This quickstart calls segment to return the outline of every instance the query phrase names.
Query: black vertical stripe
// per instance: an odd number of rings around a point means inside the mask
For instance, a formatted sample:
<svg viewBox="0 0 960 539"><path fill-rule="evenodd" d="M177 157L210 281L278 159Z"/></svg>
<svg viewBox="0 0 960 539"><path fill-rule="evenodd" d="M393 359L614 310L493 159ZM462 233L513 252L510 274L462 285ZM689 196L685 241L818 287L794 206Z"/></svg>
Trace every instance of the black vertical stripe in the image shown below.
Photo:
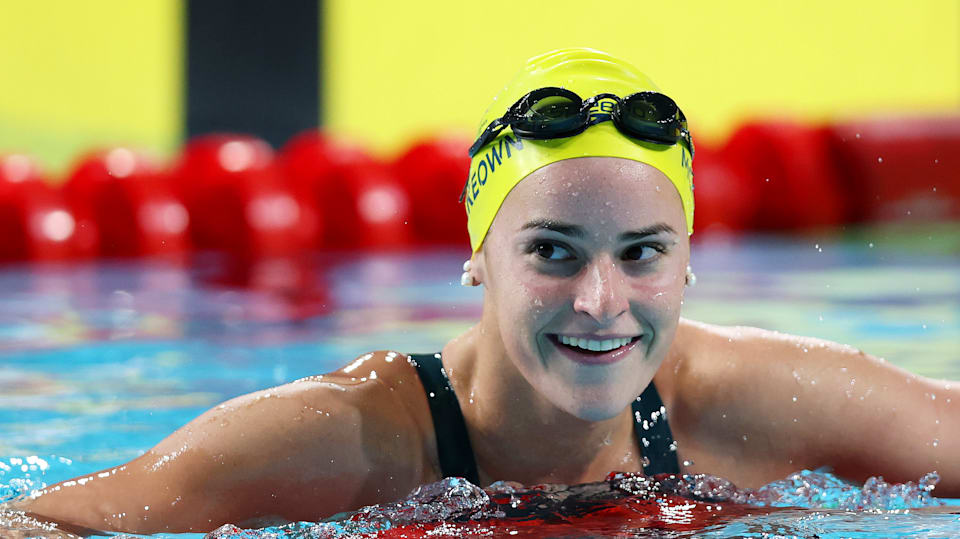
<svg viewBox="0 0 960 539"><path fill-rule="evenodd" d="M461 477L479 486L478 472L464 417L457 398L444 369L439 352L435 354L410 354L409 357L418 374L425 391L434 424L438 455L442 477Z"/></svg>
<svg viewBox="0 0 960 539"><path fill-rule="evenodd" d="M299 131L317 126L320 120L320 0L284 0L277 2L261 0L184 0L186 36L186 127L187 137L210 132L238 132L258 135L277 147Z"/></svg>

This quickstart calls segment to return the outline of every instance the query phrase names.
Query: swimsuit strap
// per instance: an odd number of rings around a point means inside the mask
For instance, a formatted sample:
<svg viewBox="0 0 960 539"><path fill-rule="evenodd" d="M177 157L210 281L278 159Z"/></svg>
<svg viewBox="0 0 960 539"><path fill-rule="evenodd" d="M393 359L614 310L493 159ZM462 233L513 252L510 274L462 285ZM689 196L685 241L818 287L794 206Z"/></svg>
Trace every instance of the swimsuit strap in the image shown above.
<svg viewBox="0 0 960 539"><path fill-rule="evenodd" d="M642 446L642 450L644 457L644 474L648 476L659 474L679 474L679 466L676 450L676 446L667 419L666 410L658 393L652 381L640 396L632 402L635 421L634 427L635 433Z"/></svg>
<svg viewBox="0 0 960 539"><path fill-rule="evenodd" d="M442 477L462 477L479 486L479 480L474 455L460 406L442 364L439 354L410 354L409 359L416 370L426 393L434 425ZM679 463L677 459L676 447L666 416L666 410L652 381L640 396L631 403L635 419L634 430L645 457L644 474L648 476L659 474L679 474Z"/></svg>
<svg viewBox="0 0 960 539"><path fill-rule="evenodd" d="M416 370L426 393L434 425L442 477L462 477L479 486L479 479L475 460L465 423L459 403L440 360L441 354L412 354L407 357Z"/></svg>

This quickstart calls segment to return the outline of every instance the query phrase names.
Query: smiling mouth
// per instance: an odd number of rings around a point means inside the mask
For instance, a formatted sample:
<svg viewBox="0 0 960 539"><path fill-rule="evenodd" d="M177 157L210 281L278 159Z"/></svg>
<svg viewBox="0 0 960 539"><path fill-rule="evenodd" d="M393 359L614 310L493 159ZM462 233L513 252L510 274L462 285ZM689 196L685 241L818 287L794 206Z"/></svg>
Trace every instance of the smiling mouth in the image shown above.
<svg viewBox="0 0 960 539"><path fill-rule="evenodd" d="M588 354L601 355L625 348L641 338L639 336L607 339L601 340L588 339L555 334L550 336L555 343L560 346L582 354Z"/></svg>

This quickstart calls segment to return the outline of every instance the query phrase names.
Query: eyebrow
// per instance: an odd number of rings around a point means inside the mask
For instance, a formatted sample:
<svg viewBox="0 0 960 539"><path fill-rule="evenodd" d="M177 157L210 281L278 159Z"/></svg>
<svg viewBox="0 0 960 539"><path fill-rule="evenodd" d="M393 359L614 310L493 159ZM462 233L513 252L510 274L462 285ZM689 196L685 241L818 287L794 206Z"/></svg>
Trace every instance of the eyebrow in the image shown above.
<svg viewBox="0 0 960 539"><path fill-rule="evenodd" d="M548 230L579 239L586 237L586 231L582 226L553 220L540 219L527 222L522 226L521 230ZM668 224L661 222L643 228L622 233L618 237L619 241L624 242L636 240L663 233L676 234L676 231Z"/></svg>

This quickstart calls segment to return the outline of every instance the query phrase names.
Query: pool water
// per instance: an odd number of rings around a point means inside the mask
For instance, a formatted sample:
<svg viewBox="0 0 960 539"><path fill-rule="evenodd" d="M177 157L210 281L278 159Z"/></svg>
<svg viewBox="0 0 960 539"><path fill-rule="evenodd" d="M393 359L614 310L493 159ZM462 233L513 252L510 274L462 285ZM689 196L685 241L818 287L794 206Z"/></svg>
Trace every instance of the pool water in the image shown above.
<svg viewBox="0 0 960 539"><path fill-rule="evenodd" d="M219 402L244 393L331 370L372 349L392 349L404 352L431 352L478 320L482 292L459 286L460 266L468 254L465 248L385 254L315 254L295 260L233 261L211 254L187 265L170 261L114 261L0 268L0 501L29 488L110 467L140 455L172 431ZM687 292L683 315L711 323L752 325L848 343L921 375L960 380L960 226L948 224L823 231L796 237L707 238L694 246L692 264L699 282ZM816 530L823 536L960 536L960 516L951 512L887 514L791 510L734 520L719 527L716 536L791 536L791 530Z"/></svg>

